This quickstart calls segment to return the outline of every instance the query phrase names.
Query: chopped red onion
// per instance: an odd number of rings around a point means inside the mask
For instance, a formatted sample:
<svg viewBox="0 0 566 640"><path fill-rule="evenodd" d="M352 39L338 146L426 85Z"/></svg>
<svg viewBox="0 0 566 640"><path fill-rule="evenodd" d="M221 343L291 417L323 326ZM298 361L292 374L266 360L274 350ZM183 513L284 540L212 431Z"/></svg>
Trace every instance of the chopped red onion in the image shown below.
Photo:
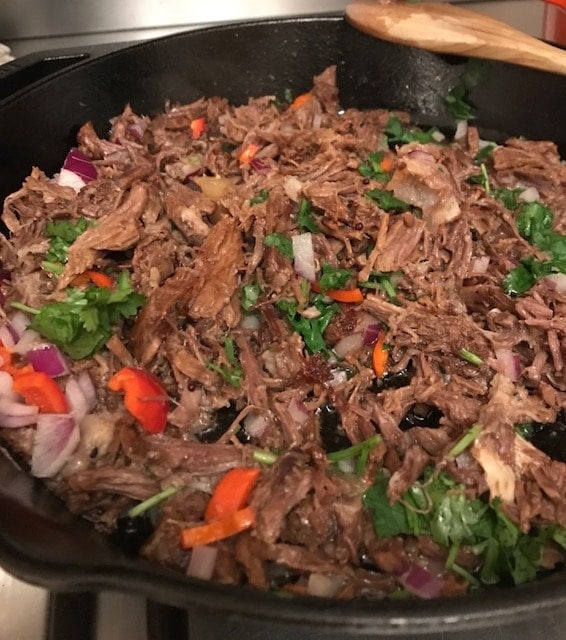
<svg viewBox="0 0 566 640"><path fill-rule="evenodd" d="M66 157L63 164L63 169L70 171L79 176L87 183L96 179L98 174L97 170L91 159L84 154L77 148L71 148Z"/></svg>
<svg viewBox="0 0 566 640"><path fill-rule="evenodd" d="M69 367L64 355L56 345L44 343L28 350L26 354L29 361L36 371L40 371L46 373L51 377L60 377L69 373Z"/></svg>
<svg viewBox="0 0 566 640"><path fill-rule="evenodd" d="M379 324L373 322L366 325L363 334L363 345L373 345L377 340L381 332L381 328Z"/></svg>
<svg viewBox="0 0 566 640"><path fill-rule="evenodd" d="M327 598L333 598L337 596L342 588L344 583L344 579L342 575L334 574L312 573L309 576L307 586L308 593L313 596Z"/></svg>
<svg viewBox="0 0 566 640"><path fill-rule="evenodd" d="M135 140L140 141L144 134L147 127L146 123L139 122L135 122L128 125L127 129L127 133Z"/></svg>
<svg viewBox="0 0 566 640"><path fill-rule="evenodd" d="M544 280L552 289L560 293L566 292L566 274L561 273L557 273L545 277Z"/></svg>
<svg viewBox="0 0 566 640"><path fill-rule="evenodd" d="M333 350L339 358L344 358L348 354L359 350L364 343L364 334L357 332L348 335L343 338L334 346Z"/></svg>
<svg viewBox="0 0 566 640"><path fill-rule="evenodd" d="M24 403L14 400L7 396L2 396L0 403L0 426L8 428L18 428L31 425L36 423L38 419L39 411L37 406L28 405Z"/></svg>
<svg viewBox="0 0 566 640"><path fill-rule="evenodd" d="M315 282L316 276L315 257L312 236L311 232L306 232L292 237L292 242L294 258L294 266L296 273L311 282Z"/></svg>
<svg viewBox="0 0 566 640"><path fill-rule="evenodd" d="M87 183L83 178L78 175L67 169L61 169L59 173L55 178L58 185L63 186L71 187L74 191L78 193Z"/></svg>
<svg viewBox="0 0 566 640"><path fill-rule="evenodd" d="M257 172L261 174L265 174L269 172L272 167L269 159L264 157L253 157L250 161L250 166Z"/></svg>
<svg viewBox="0 0 566 640"><path fill-rule="evenodd" d="M254 331L260 329L260 321L258 316L254 314L246 314L242 316L241 325L242 329L249 331Z"/></svg>
<svg viewBox="0 0 566 640"><path fill-rule="evenodd" d="M9 325L0 325L0 343L5 347L11 349L15 346L16 342L13 332L10 329Z"/></svg>
<svg viewBox="0 0 566 640"><path fill-rule="evenodd" d="M482 274L486 273L489 266L490 260L490 256L482 256L474 258L471 264L471 270L472 274Z"/></svg>
<svg viewBox="0 0 566 640"><path fill-rule="evenodd" d="M458 120L454 136L454 139L457 141L464 139L468 133L468 122L465 120Z"/></svg>
<svg viewBox="0 0 566 640"><path fill-rule="evenodd" d="M13 387L13 378L9 373L4 371L0 371L0 408L3 400L7 398L9 399L16 400L18 396L15 392L12 391ZM0 357L0 365L2 364Z"/></svg>
<svg viewBox="0 0 566 640"><path fill-rule="evenodd" d="M80 423L89 411L87 400L76 378L72 376L68 378L65 387L65 395L70 411L73 415L77 423Z"/></svg>
<svg viewBox="0 0 566 640"><path fill-rule="evenodd" d="M20 355L26 355L33 348L42 344L42 339L39 333L33 330L28 328L22 334L19 340L18 340L13 348L14 352Z"/></svg>
<svg viewBox="0 0 566 640"><path fill-rule="evenodd" d="M538 201L540 199L540 195L538 191L535 187L528 187L521 192L517 197L517 200L529 203Z"/></svg>
<svg viewBox="0 0 566 640"><path fill-rule="evenodd" d="M212 578L216 561L218 550L216 546L201 545L193 547L187 570L187 574L188 576L205 580L209 580Z"/></svg>
<svg viewBox="0 0 566 640"><path fill-rule="evenodd" d="M303 186L302 182L294 176L288 176L284 179L283 186L286 195L293 201L298 202L300 198L300 194Z"/></svg>
<svg viewBox="0 0 566 640"><path fill-rule="evenodd" d="M303 425L308 419L309 414L307 409L304 403L296 398L292 398L289 403L288 408L289 413L294 422L295 422L299 425Z"/></svg>
<svg viewBox="0 0 566 640"><path fill-rule="evenodd" d="M424 599L432 599L440 596L443 584L441 577L437 576L418 564L410 562L406 565L400 573L395 575L400 584L408 591Z"/></svg>
<svg viewBox="0 0 566 640"><path fill-rule="evenodd" d="M495 349L495 353L497 362L501 371L500 372L507 376L513 383L519 380L521 375L521 362L519 354L509 349Z"/></svg>
<svg viewBox="0 0 566 640"><path fill-rule="evenodd" d="M329 383L331 387L336 387L346 382L348 378L346 371L339 369L334 369L332 372L332 377Z"/></svg>
<svg viewBox="0 0 566 640"><path fill-rule="evenodd" d="M89 373L85 369L79 373L76 379L87 402L88 412L92 411L95 407L98 399L96 389L93 383Z"/></svg>
<svg viewBox="0 0 566 640"><path fill-rule="evenodd" d="M80 435L77 423L71 414L45 414L38 415L34 444L31 461L31 471L34 476L41 478L52 477L62 468L79 443Z"/></svg>
<svg viewBox="0 0 566 640"><path fill-rule="evenodd" d="M18 341L22 336L25 330L30 326L31 320L28 315L21 311L17 311L11 316L10 320L9 327L13 334L16 341Z"/></svg>
<svg viewBox="0 0 566 640"><path fill-rule="evenodd" d="M247 433L252 437L260 437L264 432L267 426L268 422L266 417L260 414L250 414L244 419L243 423Z"/></svg>

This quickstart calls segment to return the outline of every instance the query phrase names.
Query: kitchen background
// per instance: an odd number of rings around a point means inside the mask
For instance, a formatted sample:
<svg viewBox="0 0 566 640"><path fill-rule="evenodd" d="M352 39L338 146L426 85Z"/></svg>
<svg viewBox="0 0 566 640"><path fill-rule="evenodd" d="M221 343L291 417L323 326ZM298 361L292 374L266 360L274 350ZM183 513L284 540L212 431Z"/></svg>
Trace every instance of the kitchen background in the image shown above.
<svg viewBox="0 0 566 640"><path fill-rule="evenodd" d="M122 46L126 43L153 38L221 22L288 15L299 15L340 11L348 4L348 0L218 0L212 2L199 2L184 0L1 0L0 5L0 40L7 48L0 47L0 64L8 61L10 52L17 60L36 52L100 45ZM123 640L149 640L187 637L178 635L178 630L186 628L174 612L146 602L142 597L130 594L104 592L97 597L72 594L54 597L42 588L22 583L0 569L0 640ZM499 19L537 37L545 36L545 4L540 0L495 0L484 2L460 0L460 4ZM559 621L549 620L546 629L555 628L557 636L544 631L545 625L512 637L528 640L551 640L558 637ZM489 638L501 640L507 636L499 629L495 628ZM475 633L478 640L484 640L489 637ZM468 634L462 634L461 640L468 638Z"/></svg>

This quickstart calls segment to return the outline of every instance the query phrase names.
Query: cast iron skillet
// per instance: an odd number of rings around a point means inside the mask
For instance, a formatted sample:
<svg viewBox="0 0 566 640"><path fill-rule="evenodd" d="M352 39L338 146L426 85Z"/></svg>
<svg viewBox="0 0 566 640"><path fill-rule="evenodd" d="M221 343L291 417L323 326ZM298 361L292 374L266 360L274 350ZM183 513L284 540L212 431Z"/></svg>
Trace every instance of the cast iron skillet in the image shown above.
<svg viewBox="0 0 566 640"><path fill-rule="evenodd" d="M296 94L310 89L312 77L331 64L337 64L342 106L379 107L408 110L420 125L437 125L453 131L454 121L444 110L442 97L471 69L465 58L449 58L372 39L349 27L339 15L311 18L291 18L232 25L193 31L129 47L90 61L81 62L0 102L0 198L17 189L34 164L49 174L57 171L81 124L90 119L101 136L108 131L108 121L129 102L137 113L153 114L162 109L166 100L188 102L203 96L221 95L236 104L266 94L282 95L286 87ZM230 635L230 628L243 620L261 636L284 626L297 638L402 636L445 632L510 623L534 614L556 614L566 605L566 577L564 571L540 579L536 584L475 594L465 598L435 601L339 602L314 599L285 600L274 594L253 592L190 579L123 556L85 523L71 516L62 504L6 457L0 455L0 563L20 578L57 590L93 590L111 588L140 592L151 598L225 621L224 632ZM565 78L500 63L484 63L469 96L477 111L477 122L484 138L500 140L510 135L553 140L566 152L566 121L562 114Z"/></svg>

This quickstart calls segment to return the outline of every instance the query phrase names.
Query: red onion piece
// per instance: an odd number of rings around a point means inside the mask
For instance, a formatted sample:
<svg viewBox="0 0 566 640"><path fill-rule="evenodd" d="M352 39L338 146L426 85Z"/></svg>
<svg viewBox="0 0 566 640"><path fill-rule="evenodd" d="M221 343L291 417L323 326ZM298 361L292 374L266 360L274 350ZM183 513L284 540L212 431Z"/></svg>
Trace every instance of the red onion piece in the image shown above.
<svg viewBox="0 0 566 640"><path fill-rule="evenodd" d="M97 170L91 159L84 154L77 148L71 148L66 157L63 164L63 168L81 177L87 183L96 179L98 174Z"/></svg>
<svg viewBox="0 0 566 640"><path fill-rule="evenodd" d="M467 136L468 132L468 122L465 120L458 120L456 130L454 135L454 139L458 141L463 139Z"/></svg>
<svg viewBox="0 0 566 640"><path fill-rule="evenodd" d="M288 408L289 413L294 422L295 422L299 425L303 425L308 419L309 414L307 409L304 403L296 398L292 398L289 403Z"/></svg>
<svg viewBox="0 0 566 640"><path fill-rule="evenodd" d="M371 322L367 325L364 330L363 335L363 345L373 345L377 340L381 332L381 328L379 324Z"/></svg>
<svg viewBox="0 0 566 640"><path fill-rule="evenodd" d="M218 552L217 547L213 546L202 545L193 547L187 570L187 574L188 576L205 580L209 580L212 578Z"/></svg>
<svg viewBox="0 0 566 640"><path fill-rule="evenodd" d="M85 370L78 374L76 379L81 390L87 402L88 412L92 411L95 407L98 399L96 389L93 383L90 374Z"/></svg>
<svg viewBox="0 0 566 640"><path fill-rule="evenodd" d="M65 396L71 413L79 424L87 414L89 412L88 403L76 378L71 376L67 381L65 387Z"/></svg>
<svg viewBox="0 0 566 640"><path fill-rule="evenodd" d="M260 321L258 316L254 314L244 314L240 324L241 328L247 331L257 331L260 327Z"/></svg>
<svg viewBox="0 0 566 640"><path fill-rule="evenodd" d="M45 413L38 416L34 445L31 461L31 473L35 476L41 478L53 477L64 465L79 443L80 435L77 423L71 414L49 414Z"/></svg>
<svg viewBox="0 0 566 640"><path fill-rule="evenodd" d="M408 591L424 599L432 599L440 596L443 584L442 579L418 564L414 563L408 563L399 574L395 575L400 584Z"/></svg>
<svg viewBox="0 0 566 640"><path fill-rule="evenodd" d="M28 315L20 311L17 311L11 316L10 320L9 327L14 336L16 342L20 339L25 331L29 327L31 320Z"/></svg>
<svg viewBox="0 0 566 640"><path fill-rule="evenodd" d="M566 292L566 274L561 273L557 273L545 277L544 280L552 289L560 293Z"/></svg>
<svg viewBox="0 0 566 640"><path fill-rule="evenodd" d="M4 371L0 371L0 411L1 409L3 400L7 398L15 401L18 397L16 393L12 391L13 385L13 378L9 373ZM1 363L1 357L0 359L0 365Z"/></svg>
<svg viewBox="0 0 566 640"><path fill-rule="evenodd" d="M294 266L296 273L311 282L316 281L316 276L315 257L311 232L306 232L292 237L292 241L294 258Z"/></svg>
<svg viewBox="0 0 566 640"><path fill-rule="evenodd" d="M63 168L55 178L56 181L59 186L71 187L77 193L87 184L84 179L73 172Z"/></svg>
<svg viewBox="0 0 566 640"><path fill-rule="evenodd" d="M148 125L144 122L135 122L128 125L126 130L128 135L139 142L142 138Z"/></svg>
<svg viewBox="0 0 566 640"><path fill-rule="evenodd" d="M330 598L336 597L339 593L344 583L344 579L342 576L335 574L311 573L308 578L307 589L309 594L317 597Z"/></svg>
<svg viewBox="0 0 566 640"><path fill-rule="evenodd" d="M7 396L0 397L0 427L13 428L18 428L31 425L36 423L38 419L39 413L38 407L30 405L14 400Z"/></svg>
<svg viewBox="0 0 566 640"><path fill-rule="evenodd" d="M518 381L521 375L521 362L519 354L509 349L496 349L495 352L497 363L501 373L505 375L513 382Z"/></svg>
<svg viewBox="0 0 566 640"><path fill-rule="evenodd" d="M356 332L348 335L341 339L333 348L333 350L339 358L344 358L348 354L359 350L364 343L364 335L360 332Z"/></svg>
<svg viewBox="0 0 566 640"><path fill-rule="evenodd" d="M268 422L266 417L260 414L249 414L243 421L244 426L248 434L252 437L260 437L264 432L267 426Z"/></svg>
<svg viewBox="0 0 566 640"><path fill-rule="evenodd" d="M269 172L272 167L269 159L264 157L255 157L250 160L250 166L256 171L261 174L265 174Z"/></svg>
<svg viewBox="0 0 566 640"><path fill-rule="evenodd" d="M33 330L28 328L23 333L13 348L14 352L20 355L27 355L28 351L33 348L42 344L42 339L39 333Z"/></svg>
<svg viewBox="0 0 566 640"><path fill-rule="evenodd" d="M529 203L538 201L540 199L540 195L538 191L535 187L528 187L517 196L517 200Z"/></svg>
<svg viewBox="0 0 566 640"><path fill-rule="evenodd" d="M69 367L65 357L61 351L56 345L44 343L28 350L26 356L36 371L41 371L54 378L69 374Z"/></svg>
<svg viewBox="0 0 566 640"><path fill-rule="evenodd" d="M0 325L0 343L5 347L11 349L15 346L16 342L13 332L10 329L9 325Z"/></svg>

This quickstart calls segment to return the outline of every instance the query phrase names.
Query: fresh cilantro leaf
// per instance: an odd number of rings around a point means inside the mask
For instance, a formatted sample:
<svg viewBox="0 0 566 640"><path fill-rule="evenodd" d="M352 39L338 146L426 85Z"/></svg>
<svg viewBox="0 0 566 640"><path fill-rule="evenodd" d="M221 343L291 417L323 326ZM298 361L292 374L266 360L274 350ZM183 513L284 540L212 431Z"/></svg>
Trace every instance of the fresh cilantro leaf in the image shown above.
<svg viewBox="0 0 566 640"><path fill-rule="evenodd" d="M385 538L398 535L411 535L413 531L408 522L407 517L407 510L400 502L390 503L387 493L388 480L383 471L380 471L372 486L366 491L363 497L364 506L370 509L373 513L373 525L378 538Z"/></svg>
<svg viewBox="0 0 566 640"><path fill-rule="evenodd" d="M382 168L381 164L384 159L385 155L383 151L378 151L369 154L367 160L363 163L359 165L358 170L363 177L373 179L382 182L387 182L391 177L390 172L386 171Z"/></svg>
<svg viewBox="0 0 566 640"><path fill-rule="evenodd" d="M474 159L475 163L479 165L486 162L492 156L493 150L498 146L494 143L488 143L479 150Z"/></svg>
<svg viewBox="0 0 566 640"><path fill-rule="evenodd" d="M397 297L397 291L392 279L393 276L399 274L386 272L372 271L367 281L363 281L358 283L360 287L369 289L382 290L388 297L391 301L395 301Z"/></svg>
<svg viewBox="0 0 566 640"><path fill-rule="evenodd" d="M480 174L471 176L466 180L470 184L478 184L482 186L488 195L491 195L492 189L488 174L486 165L483 162L480 166Z"/></svg>
<svg viewBox="0 0 566 640"><path fill-rule="evenodd" d="M261 289L259 284L255 281L242 286L241 302L241 306L245 311L249 311L256 303L261 293Z"/></svg>
<svg viewBox="0 0 566 640"><path fill-rule="evenodd" d="M534 431L534 427L532 423L522 423L515 426L515 433L520 437L526 440L530 440L532 436Z"/></svg>
<svg viewBox="0 0 566 640"><path fill-rule="evenodd" d="M384 130L390 145L400 144L404 144L415 141L421 143L436 143L435 135L438 135L438 130L435 126L425 131L413 128L406 128L397 116L391 115Z"/></svg>
<svg viewBox="0 0 566 640"><path fill-rule="evenodd" d="M509 210L515 211L521 204L517 197L525 190L522 188L516 188L512 189L508 188L493 188L492 191L492 196L498 200Z"/></svg>
<svg viewBox="0 0 566 640"><path fill-rule="evenodd" d="M68 220L51 220L46 223L45 234L50 240L50 246L45 255L45 261L48 263L65 263L67 260L69 246L89 227L89 222L84 218L80 218L76 221Z"/></svg>
<svg viewBox="0 0 566 640"><path fill-rule="evenodd" d="M269 196L269 192L265 189L261 189L259 193L255 196L250 199L250 206L253 206L264 202L267 201L267 200Z"/></svg>
<svg viewBox="0 0 566 640"><path fill-rule="evenodd" d="M47 304L35 311L30 327L58 346L73 359L81 359L90 356L102 347L111 336L114 326L120 319L135 316L146 298L132 289L128 273L123 270L114 290L89 285L86 289L67 289L65 300Z"/></svg>
<svg viewBox="0 0 566 640"><path fill-rule="evenodd" d="M324 340L323 334L334 314L340 312L340 307L337 303L325 304L323 295L318 295L313 297L313 306L318 310L319 314L316 318L307 318L299 312L299 307L298 302L294 300L282 299L275 304L283 314L290 325L295 331L301 335L309 352L313 353L320 352L327 354L329 351Z"/></svg>
<svg viewBox="0 0 566 640"><path fill-rule="evenodd" d="M243 375L243 370L238 361L235 351L235 347L233 339L227 337L224 342L224 349L229 366L224 364L218 365L217 364L208 362L207 367L211 370L217 373L227 382L232 386L236 388L240 387L241 382Z"/></svg>
<svg viewBox="0 0 566 640"><path fill-rule="evenodd" d="M297 220L298 226L307 230L313 233L317 233L321 231L312 216L312 207L310 203L307 199L303 198L301 201Z"/></svg>
<svg viewBox="0 0 566 640"><path fill-rule="evenodd" d="M444 100L447 110L456 120L470 120L475 118L474 109L467 101L467 97L468 89L462 84L458 84L449 91Z"/></svg>
<svg viewBox="0 0 566 640"><path fill-rule="evenodd" d="M385 211L406 211L411 208L409 204L397 198L389 191L378 189L372 189L365 193L366 197L374 201L379 207Z"/></svg>
<svg viewBox="0 0 566 640"><path fill-rule="evenodd" d="M331 289L340 289L353 277L353 273L350 269L334 267L326 263L322 265L321 275L318 281L320 288L324 291Z"/></svg>
<svg viewBox="0 0 566 640"><path fill-rule="evenodd" d="M273 247L277 249L282 255L288 258L293 259L294 255L293 249L292 242L288 237L281 233L271 233L266 236L264 240L265 246L269 247Z"/></svg>
<svg viewBox="0 0 566 640"><path fill-rule="evenodd" d="M548 207L538 202L532 202L523 204L516 218L516 224L519 231L522 236L536 244L535 239L547 234L552 231L553 213Z"/></svg>
<svg viewBox="0 0 566 640"><path fill-rule="evenodd" d="M555 271L552 261L537 261L531 255L520 261L520 264L509 271L503 279L503 288L506 294L512 296L517 296L521 295L527 291L541 278L551 274Z"/></svg>

